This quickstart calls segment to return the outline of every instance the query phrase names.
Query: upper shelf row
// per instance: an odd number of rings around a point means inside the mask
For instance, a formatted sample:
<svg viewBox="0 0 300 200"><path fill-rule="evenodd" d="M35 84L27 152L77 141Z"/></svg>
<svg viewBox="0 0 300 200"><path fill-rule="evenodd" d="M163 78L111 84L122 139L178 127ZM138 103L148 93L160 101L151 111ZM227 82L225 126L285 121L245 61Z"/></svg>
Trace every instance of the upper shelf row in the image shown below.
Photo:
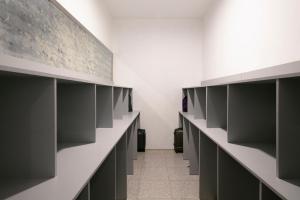
<svg viewBox="0 0 300 200"><path fill-rule="evenodd" d="M295 158L300 157L300 147L298 143L300 140L300 122L298 117L300 114L300 77L285 78L265 81L248 82L204 87L188 88L183 89L183 96L187 98L187 112L198 119L206 119L207 128L221 128L227 131L228 142L247 145L253 145L268 154L277 159L277 174L279 178L290 179L300 179L300 160Z"/></svg>
<svg viewBox="0 0 300 200"><path fill-rule="evenodd" d="M0 90L1 96L0 111L0 118L1 122L0 127L1 136L0 143L0 154L3 161L0 167L0 177L6 179L37 179L54 177L56 174L56 153L67 146L72 146L84 143L93 143L96 139L96 128L113 128L113 119L120 119L130 111L131 103L132 89L94 84L44 77L14 73L4 72L0 72Z"/></svg>

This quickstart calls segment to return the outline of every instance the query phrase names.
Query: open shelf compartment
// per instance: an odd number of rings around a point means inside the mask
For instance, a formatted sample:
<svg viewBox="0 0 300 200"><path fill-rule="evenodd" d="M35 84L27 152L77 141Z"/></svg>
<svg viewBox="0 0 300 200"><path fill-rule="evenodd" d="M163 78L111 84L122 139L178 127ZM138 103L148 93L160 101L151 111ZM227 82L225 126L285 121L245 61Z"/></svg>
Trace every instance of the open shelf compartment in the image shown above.
<svg viewBox="0 0 300 200"><path fill-rule="evenodd" d="M276 86L276 81L270 80L271 81L238 84L230 85L228 92L228 142L247 145L259 149L276 158Z"/></svg>
<svg viewBox="0 0 300 200"><path fill-rule="evenodd" d="M128 114L129 110L129 99L130 89L128 88L123 88L123 93L122 106L123 104L122 108L123 112L122 110L123 115L124 115Z"/></svg>
<svg viewBox="0 0 300 200"><path fill-rule="evenodd" d="M227 86L209 86L211 87L207 87L207 127L210 128L221 128L225 130L227 130Z"/></svg>
<svg viewBox="0 0 300 200"><path fill-rule="evenodd" d="M204 134L200 132L200 185L200 199L209 200L213 200L217 199L217 148L218 148L216 144L212 141Z"/></svg>
<svg viewBox="0 0 300 200"><path fill-rule="evenodd" d="M189 88L188 90L187 88L187 92L188 106L188 114L194 115L195 113L194 107L195 105L195 92L194 88Z"/></svg>
<svg viewBox="0 0 300 200"><path fill-rule="evenodd" d="M194 115L196 119L206 119L206 87L198 87L200 88L195 88L195 92L194 99L195 97L194 104Z"/></svg>
<svg viewBox="0 0 300 200"><path fill-rule="evenodd" d="M9 73L1 73L0 78L0 93L1 91L0 106L1 111L0 114L1 121L0 130L1 134L0 145L0 154L1 158L0 171L0 199L4 199L23 190L38 184L40 180L51 178L56 175L56 105L55 101L56 97L56 85L54 79L31 76Z"/></svg>
<svg viewBox="0 0 300 200"><path fill-rule="evenodd" d="M113 107L114 115L114 119L122 119L123 113L123 89L119 87L114 87L113 90Z"/></svg>
<svg viewBox="0 0 300 200"><path fill-rule="evenodd" d="M299 143L300 139L300 123L299 119L300 111L300 78L298 77L296 78L280 79L277 83L277 106L278 111L277 114L278 124L277 128L278 150L277 149L278 156L278 177L286 179L300 179L300 160L295 158L299 158L300 154L300 147Z"/></svg>
<svg viewBox="0 0 300 200"><path fill-rule="evenodd" d="M112 89L114 90L113 95L113 103L114 119L122 119L124 115L127 115L130 111L129 107L130 102L132 107L132 90L131 88L127 88L115 87Z"/></svg>
<svg viewBox="0 0 300 200"><path fill-rule="evenodd" d="M124 134L117 144L116 147L116 181L117 179L116 186L116 199L119 200L126 200L127 198L127 147L126 134Z"/></svg>
<svg viewBox="0 0 300 200"><path fill-rule="evenodd" d="M185 89L182 89L182 112L185 112L184 107L184 99L186 98L187 100L187 89L183 88Z"/></svg>
<svg viewBox="0 0 300 200"><path fill-rule="evenodd" d="M137 152L138 146L138 129L140 129L140 117L138 116L133 123L134 124L133 139L133 159L136 160L138 159L138 150Z"/></svg>
<svg viewBox="0 0 300 200"><path fill-rule="evenodd" d="M188 120L184 118L183 119L183 159L185 160L189 160L189 133L190 127L189 129L190 124Z"/></svg>
<svg viewBox="0 0 300 200"><path fill-rule="evenodd" d="M87 84L83 83L73 82L59 81L58 79L57 84L57 140L60 148L64 148L65 146L77 144L91 143L95 142L96 134L96 90L94 84Z"/></svg>
<svg viewBox="0 0 300 200"><path fill-rule="evenodd" d="M108 156L105 160L101 165L90 181L90 200L96 200L103 199L112 200L116 199L116 148L114 147Z"/></svg>
<svg viewBox="0 0 300 200"><path fill-rule="evenodd" d="M179 113L178 123L178 127L181 128L183 128L183 117L181 113Z"/></svg>
<svg viewBox="0 0 300 200"><path fill-rule="evenodd" d="M127 138L127 175L132 175L134 174L133 161L135 159L135 155L137 152L137 121L134 121L131 125L126 132Z"/></svg>
<svg viewBox="0 0 300 200"><path fill-rule="evenodd" d="M249 172L236 161L220 148L218 148L218 200L259 200L259 180L257 179Z"/></svg>
<svg viewBox="0 0 300 200"><path fill-rule="evenodd" d="M270 189L261 182L260 183L260 200L283 200L278 196L277 195L277 194Z"/></svg>
<svg viewBox="0 0 300 200"><path fill-rule="evenodd" d="M189 129L189 152L190 170L190 175L199 175L199 135L200 130L195 126L191 123L190 122Z"/></svg>
<svg viewBox="0 0 300 200"><path fill-rule="evenodd" d="M97 85L96 88L96 127L99 128L112 128L113 126L113 88L110 86L103 86Z"/></svg>

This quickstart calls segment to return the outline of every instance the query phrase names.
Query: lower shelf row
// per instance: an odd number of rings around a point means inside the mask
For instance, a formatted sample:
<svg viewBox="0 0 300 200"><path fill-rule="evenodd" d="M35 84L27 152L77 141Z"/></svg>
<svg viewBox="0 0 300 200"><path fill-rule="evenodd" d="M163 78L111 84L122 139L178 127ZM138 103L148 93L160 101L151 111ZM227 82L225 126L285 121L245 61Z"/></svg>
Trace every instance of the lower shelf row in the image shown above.
<svg viewBox="0 0 300 200"><path fill-rule="evenodd" d="M265 184L261 182L230 156L206 136L204 134L200 134L200 152L199 173L201 174L200 179L200 199L236 200L240 199L247 200L277 200L281 199L277 194L268 188Z"/></svg>
<svg viewBox="0 0 300 200"><path fill-rule="evenodd" d="M278 200L283 198L280 197L266 185L253 175L245 168L196 127L185 119L182 124L184 133L183 137L184 147L184 159L189 160L190 164L190 175L200 175L200 181L199 196L201 200L241 200L239 199L248 200Z"/></svg>
<svg viewBox="0 0 300 200"><path fill-rule="evenodd" d="M128 174L127 167L127 160L128 156L127 151L127 144L126 133L118 143L113 149L97 171L76 198L76 200L94 200L99 199L116 200L114 199L127 200L127 172Z"/></svg>

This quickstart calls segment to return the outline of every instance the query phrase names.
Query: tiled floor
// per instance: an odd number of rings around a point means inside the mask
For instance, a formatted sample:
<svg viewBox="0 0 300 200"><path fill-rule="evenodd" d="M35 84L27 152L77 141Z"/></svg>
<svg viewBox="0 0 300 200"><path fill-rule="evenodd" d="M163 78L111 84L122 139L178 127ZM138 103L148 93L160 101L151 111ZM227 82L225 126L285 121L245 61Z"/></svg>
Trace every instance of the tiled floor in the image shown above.
<svg viewBox="0 0 300 200"><path fill-rule="evenodd" d="M199 176L190 176L189 173L188 162L183 160L182 154L177 154L172 150L150 150L143 153L138 153L138 160L134 161L134 176L128 176L128 200L199 200Z"/></svg>

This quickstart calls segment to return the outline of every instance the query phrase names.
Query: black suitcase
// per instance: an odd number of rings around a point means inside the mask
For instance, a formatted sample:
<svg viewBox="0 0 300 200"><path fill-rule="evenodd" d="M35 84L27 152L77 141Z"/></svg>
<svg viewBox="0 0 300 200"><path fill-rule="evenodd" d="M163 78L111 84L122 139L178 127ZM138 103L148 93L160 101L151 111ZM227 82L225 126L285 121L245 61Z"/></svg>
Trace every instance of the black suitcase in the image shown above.
<svg viewBox="0 0 300 200"><path fill-rule="evenodd" d="M174 135L174 149L176 153L183 153L183 129L181 128L177 128L176 130L175 128Z"/></svg>
<svg viewBox="0 0 300 200"><path fill-rule="evenodd" d="M137 144L138 150L137 148L138 152L145 152L146 140L146 133L145 129L138 129L138 146Z"/></svg>

